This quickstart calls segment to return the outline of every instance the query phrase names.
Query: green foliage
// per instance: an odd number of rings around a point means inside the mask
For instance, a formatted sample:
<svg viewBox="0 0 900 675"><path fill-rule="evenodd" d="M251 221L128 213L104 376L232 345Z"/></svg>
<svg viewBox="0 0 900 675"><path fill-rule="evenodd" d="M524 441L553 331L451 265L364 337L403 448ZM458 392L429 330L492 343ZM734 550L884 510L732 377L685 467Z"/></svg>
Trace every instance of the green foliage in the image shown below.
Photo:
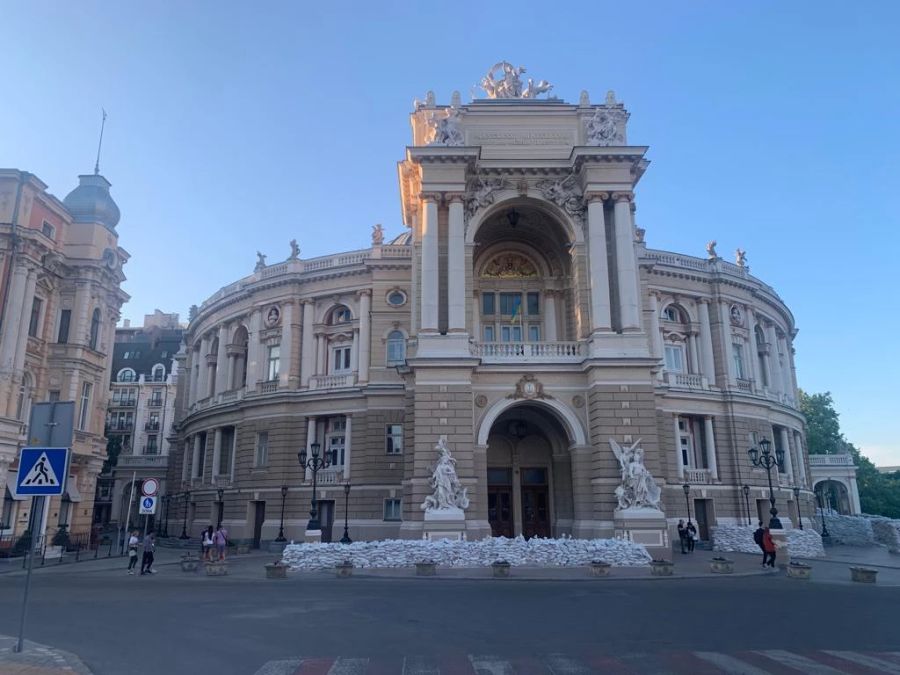
<svg viewBox="0 0 900 675"><path fill-rule="evenodd" d="M845 452L851 454L857 467L856 475L860 498L860 505L863 513L900 518L900 472L889 474L881 474L872 462L857 448L846 440L840 429L839 415L834 408L834 404L830 392L810 395L801 390L799 394L801 410L807 419L807 442L810 454L833 454Z"/></svg>
<svg viewBox="0 0 900 675"><path fill-rule="evenodd" d="M67 525L61 525L51 540L51 545L56 546L68 547L70 540L67 530Z"/></svg>
<svg viewBox="0 0 900 675"><path fill-rule="evenodd" d="M25 555L31 543L32 537L30 529L26 529L18 539L14 545L12 551L12 556L18 556Z"/></svg>
<svg viewBox="0 0 900 675"><path fill-rule="evenodd" d="M117 464L118 457L122 450L122 437L118 435L113 435L108 438L107 447L107 457L103 465L101 472L103 474L108 474Z"/></svg>

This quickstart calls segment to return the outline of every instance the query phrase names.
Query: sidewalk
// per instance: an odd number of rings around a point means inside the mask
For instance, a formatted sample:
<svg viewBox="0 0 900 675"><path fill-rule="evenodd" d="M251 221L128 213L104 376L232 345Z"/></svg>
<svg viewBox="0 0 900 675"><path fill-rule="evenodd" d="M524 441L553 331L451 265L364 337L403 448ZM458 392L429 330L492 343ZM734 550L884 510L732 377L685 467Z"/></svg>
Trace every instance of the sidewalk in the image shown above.
<svg viewBox="0 0 900 675"><path fill-rule="evenodd" d="M92 675L92 671L74 654L26 640L24 644L24 651L16 654L13 650L17 638L0 635L0 672L4 675L56 675L73 673L81 675Z"/></svg>

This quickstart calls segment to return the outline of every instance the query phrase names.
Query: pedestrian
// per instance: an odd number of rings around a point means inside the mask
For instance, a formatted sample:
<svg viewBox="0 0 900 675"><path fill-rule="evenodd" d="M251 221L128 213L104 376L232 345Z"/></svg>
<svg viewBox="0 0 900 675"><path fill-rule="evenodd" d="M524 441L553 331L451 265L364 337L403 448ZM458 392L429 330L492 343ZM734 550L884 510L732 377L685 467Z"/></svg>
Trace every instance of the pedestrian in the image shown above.
<svg viewBox="0 0 900 675"><path fill-rule="evenodd" d="M776 548L769 528L768 527L764 529L763 540L763 546L765 554L768 559L768 566L774 569L776 557Z"/></svg>
<svg viewBox="0 0 900 675"><path fill-rule="evenodd" d="M152 530L144 537L143 548L143 554L140 574L156 574L152 569L152 565L154 560L155 542L155 536Z"/></svg>
<svg viewBox="0 0 900 675"><path fill-rule="evenodd" d="M696 528L693 523L689 520L687 524L686 529L688 549L689 552L693 552L695 548L696 541L699 539Z"/></svg>
<svg viewBox="0 0 900 675"><path fill-rule="evenodd" d="M220 524L213 537L213 540L216 550L217 557L219 561L225 561L225 550L227 542L227 532L221 524Z"/></svg>
<svg viewBox="0 0 900 675"><path fill-rule="evenodd" d="M763 544L763 540L765 532L762 521L758 521L758 528L754 531L753 536L754 541L759 547L763 554L762 567L766 567L768 557Z"/></svg>
<svg viewBox="0 0 900 675"><path fill-rule="evenodd" d="M131 534L128 541L128 547L127 545L129 559L128 572L129 575L133 575L135 566L136 566L138 554L137 549L139 541L138 537L138 533L135 529Z"/></svg>
<svg viewBox="0 0 900 675"><path fill-rule="evenodd" d="M686 537L687 533L683 519L679 519L677 529L681 547L681 553L686 555Z"/></svg>
<svg viewBox="0 0 900 675"><path fill-rule="evenodd" d="M210 561L212 552L214 532L213 526L209 525L207 529L203 531L201 536L203 559L206 561Z"/></svg>

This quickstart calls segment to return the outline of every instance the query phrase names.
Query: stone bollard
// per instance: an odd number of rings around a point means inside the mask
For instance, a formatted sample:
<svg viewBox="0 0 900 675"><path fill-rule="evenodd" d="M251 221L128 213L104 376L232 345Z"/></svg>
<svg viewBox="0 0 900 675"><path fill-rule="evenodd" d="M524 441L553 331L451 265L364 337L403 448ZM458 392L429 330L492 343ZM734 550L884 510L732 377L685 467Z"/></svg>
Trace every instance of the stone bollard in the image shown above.
<svg viewBox="0 0 900 675"><path fill-rule="evenodd" d="M206 562L205 566L206 576L223 576L227 575L227 563L223 561L217 561L215 562Z"/></svg>
<svg viewBox="0 0 900 675"><path fill-rule="evenodd" d="M851 579L854 582L875 584L878 570L869 568L857 567L850 567Z"/></svg>
<svg viewBox="0 0 900 675"><path fill-rule="evenodd" d="M197 557L189 553L181 557L180 563L182 571L188 573L196 573L198 569L200 561Z"/></svg>
<svg viewBox="0 0 900 675"><path fill-rule="evenodd" d="M656 576L673 576L674 570L674 562L663 560L654 560L650 562L651 570L651 575Z"/></svg>
<svg viewBox="0 0 900 675"><path fill-rule="evenodd" d="M287 579L287 574L288 566L280 562L273 563L265 564L266 578L271 579Z"/></svg>
<svg viewBox="0 0 900 675"><path fill-rule="evenodd" d="M611 564L604 561L595 560L590 562L590 574L594 577L604 577L609 575Z"/></svg>
<svg viewBox="0 0 900 675"><path fill-rule="evenodd" d="M497 560L491 564L494 579L495 578L506 578L510 576L510 572L511 566L509 562Z"/></svg>
<svg viewBox="0 0 900 675"><path fill-rule="evenodd" d="M715 557L710 560L710 571L719 574L733 574L734 561L723 557Z"/></svg>
<svg viewBox="0 0 900 675"><path fill-rule="evenodd" d="M337 577L342 578L347 578L352 576L353 564L351 560L346 560L341 563L335 564L335 572Z"/></svg>
<svg viewBox="0 0 900 675"><path fill-rule="evenodd" d="M792 561L787 566L787 573L788 577L793 578L806 580L810 579L812 567L811 566L801 562L796 562Z"/></svg>
<svg viewBox="0 0 900 675"><path fill-rule="evenodd" d="M432 560L424 560L415 563L417 576L436 576L436 562Z"/></svg>

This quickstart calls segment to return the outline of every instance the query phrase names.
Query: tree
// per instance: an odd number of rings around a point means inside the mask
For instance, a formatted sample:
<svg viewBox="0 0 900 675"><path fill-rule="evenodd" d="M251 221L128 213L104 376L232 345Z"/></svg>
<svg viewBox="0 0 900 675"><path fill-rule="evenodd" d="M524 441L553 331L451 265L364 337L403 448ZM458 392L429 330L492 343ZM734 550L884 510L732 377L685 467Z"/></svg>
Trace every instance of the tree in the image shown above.
<svg viewBox="0 0 900 675"><path fill-rule="evenodd" d="M835 409L830 392L810 395L800 389L799 395L800 407L807 420L807 443L810 454L829 454L848 453L852 456L857 469L856 476L861 508L864 513L900 518L900 472L885 475L879 472L873 463L857 448L847 441L840 429L839 415Z"/></svg>
<svg viewBox="0 0 900 675"><path fill-rule="evenodd" d="M108 437L107 446L107 457L102 468L101 474L108 474L117 464L118 457L122 450L122 437L118 435L113 435Z"/></svg>

